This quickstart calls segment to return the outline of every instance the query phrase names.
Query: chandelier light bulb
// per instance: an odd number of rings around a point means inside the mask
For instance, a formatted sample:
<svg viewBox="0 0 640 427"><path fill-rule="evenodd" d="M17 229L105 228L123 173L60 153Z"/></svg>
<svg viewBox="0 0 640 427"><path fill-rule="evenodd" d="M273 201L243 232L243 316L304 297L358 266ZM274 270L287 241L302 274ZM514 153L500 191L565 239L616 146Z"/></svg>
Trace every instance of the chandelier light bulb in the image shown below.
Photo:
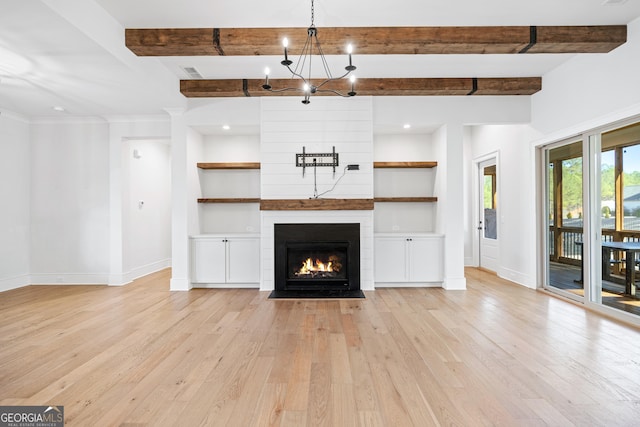
<svg viewBox="0 0 640 427"><path fill-rule="evenodd" d="M288 59L288 50L287 52L288 44L288 40L286 37L283 40L284 54L284 60L282 61L281 62L282 65L289 67L292 63L293 62Z"/></svg>
<svg viewBox="0 0 640 427"><path fill-rule="evenodd" d="M263 89L265 90L269 90L272 88L269 82L269 78L270 70L267 66L264 71L265 73L265 82L262 86Z"/></svg>
<svg viewBox="0 0 640 427"><path fill-rule="evenodd" d="M355 83L356 79L355 75L351 75L349 81L350 79L351 84L351 88L350 92L347 93L348 96L354 96L356 95L355 88Z"/></svg>
<svg viewBox="0 0 640 427"><path fill-rule="evenodd" d="M352 64L352 56L353 48L352 44L348 44L347 47L349 65L344 69L349 73L357 68Z"/></svg>

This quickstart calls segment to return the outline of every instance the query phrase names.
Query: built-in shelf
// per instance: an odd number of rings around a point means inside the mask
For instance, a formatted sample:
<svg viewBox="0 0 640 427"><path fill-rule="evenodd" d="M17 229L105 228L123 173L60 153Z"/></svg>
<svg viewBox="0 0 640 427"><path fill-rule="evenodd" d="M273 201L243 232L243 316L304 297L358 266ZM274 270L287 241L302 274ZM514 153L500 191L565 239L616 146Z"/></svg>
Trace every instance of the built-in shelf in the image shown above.
<svg viewBox="0 0 640 427"><path fill-rule="evenodd" d="M419 162L374 162L374 168L432 168L437 166L437 161L421 161Z"/></svg>
<svg viewBox="0 0 640 427"><path fill-rule="evenodd" d="M373 202L412 202L410 203L419 202L437 202L437 197L375 197Z"/></svg>
<svg viewBox="0 0 640 427"><path fill-rule="evenodd" d="M199 198L197 203L260 203L261 199L259 198Z"/></svg>
<svg viewBox="0 0 640 427"><path fill-rule="evenodd" d="M402 161L400 162L374 162L374 168L379 169L390 168L401 169L405 169L409 168L416 169L420 168L421 169L433 168L437 166L437 161ZM373 201L377 203L386 202L403 202L414 203L437 202L437 197L375 197Z"/></svg>
<svg viewBox="0 0 640 427"><path fill-rule="evenodd" d="M220 170L229 169L260 169L260 162L229 162L231 163L223 162L219 162L217 163L197 163L197 167L201 169L216 169Z"/></svg>
<svg viewBox="0 0 640 427"><path fill-rule="evenodd" d="M260 209L263 210L348 210L374 210L374 199L262 199L260 202Z"/></svg>

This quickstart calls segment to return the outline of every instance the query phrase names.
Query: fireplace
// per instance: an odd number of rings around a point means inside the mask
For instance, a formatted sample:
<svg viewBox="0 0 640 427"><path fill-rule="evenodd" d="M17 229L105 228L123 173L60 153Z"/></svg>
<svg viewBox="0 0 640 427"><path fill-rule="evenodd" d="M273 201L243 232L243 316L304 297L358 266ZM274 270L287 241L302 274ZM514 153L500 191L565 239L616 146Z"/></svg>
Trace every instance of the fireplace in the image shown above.
<svg viewBox="0 0 640 427"><path fill-rule="evenodd" d="M311 224L274 224L274 274L275 284L271 298L297 298L320 297L363 298L364 296L360 288L360 223L313 223Z"/></svg>

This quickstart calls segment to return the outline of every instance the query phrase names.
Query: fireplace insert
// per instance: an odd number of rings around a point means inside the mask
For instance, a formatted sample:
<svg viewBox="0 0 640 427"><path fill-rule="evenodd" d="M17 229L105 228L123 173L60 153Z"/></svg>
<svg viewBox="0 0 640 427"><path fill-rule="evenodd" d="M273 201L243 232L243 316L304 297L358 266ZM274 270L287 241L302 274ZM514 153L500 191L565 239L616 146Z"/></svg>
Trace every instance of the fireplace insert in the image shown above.
<svg viewBox="0 0 640 427"><path fill-rule="evenodd" d="M364 297L360 287L360 225L356 223L314 223L310 224L274 224L274 257L275 285L271 298L290 298L321 297L360 298Z"/></svg>

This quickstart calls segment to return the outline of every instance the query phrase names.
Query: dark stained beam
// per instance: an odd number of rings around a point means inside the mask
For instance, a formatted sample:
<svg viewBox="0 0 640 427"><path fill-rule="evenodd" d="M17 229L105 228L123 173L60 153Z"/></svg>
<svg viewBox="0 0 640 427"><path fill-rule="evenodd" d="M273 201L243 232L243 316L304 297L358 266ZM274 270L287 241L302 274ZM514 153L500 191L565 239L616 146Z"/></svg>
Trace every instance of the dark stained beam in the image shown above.
<svg viewBox="0 0 640 427"><path fill-rule="evenodd" d="M357 80L355 90L359 96L443 96L458 95L462 96L471 95L530 95L537 92L541 89L541 78L537 77L519 78L363 78ZM189 98L210 97L242 97L281 96L302 96L302 92L294 90L281 92L270 92L262 89L263 79L228 79L224 80L180 80L181 93ZM345 94L350 91L350 83L344 79L325 85L323 89L337 90ZM292 83L292 79L271 79L270 83L274 89L289 87ZM320 92L312 96L332 94Z"/></svg>
<svg viewBox="0 0 640 427"><path fill-rule="evenodd" d="M326 55L343 54L347 43L353 43L356 55L409 54L504 54L529 53L606 53L626 42L628 28L624 25L604 26L536 26L438 27L374 27L318 28L318 36ZM230 56L281 55L283 51L281 42L284 37L289 37L291 53L300 52L306 37L306 28L202 28L198 29L125 29L126 46L138 56L194 56L225 55Z"/></svg>

